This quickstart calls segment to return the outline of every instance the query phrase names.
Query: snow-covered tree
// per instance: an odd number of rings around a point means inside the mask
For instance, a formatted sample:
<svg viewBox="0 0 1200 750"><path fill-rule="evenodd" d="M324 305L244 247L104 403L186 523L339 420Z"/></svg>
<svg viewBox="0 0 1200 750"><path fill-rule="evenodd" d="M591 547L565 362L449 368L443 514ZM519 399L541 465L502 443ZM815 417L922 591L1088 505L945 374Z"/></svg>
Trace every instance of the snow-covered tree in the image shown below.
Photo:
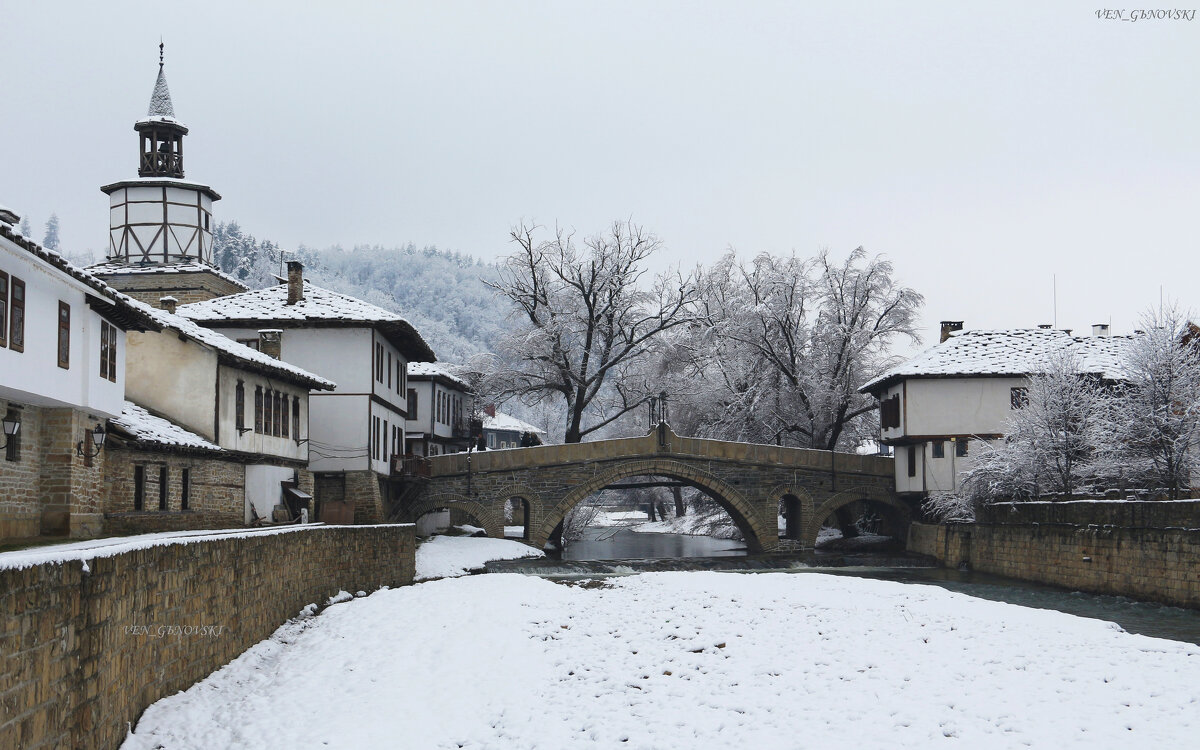
<svg viewBox="0 0 1200 750"><path fill-rule="evenodd" d="M730 251L703 276L702 325L696 332L694 365L702 370L709 388L696 412L706 417L700 433L716 437L831 449L857 443L875 434L867 423L878 406L873 398L857 392L858 387L896 363L888 348L899 336L917 340L916 314L924 300L920 294L895 282L892 263L858 248L839 264L825 252L812 259L761 254L746 264Z"/></svg>
<svg viewBox="0 0 1200 750"><path fill-rule="evenodd" d="M1143 315L1144 333L1136 335L1126 348L1123 363L1125 381L1119 388L1115 406L1105 427L1113 439L1110 454L1113 466L1121 469L1124 478L1130 477L1151 489L1166 488L1171 499L1177 499L1188 489L1192 472L1196 470L1197 452L1200 444L1200 332L1177 307L1173 306Z"/></svg>
<svg viewBox="0 0 1200 750"><path fill-rule="evenodd" d="M1049 355L1042 372L1031 376L1021 407L1011 413L1003 439L989 444L978 453L972 468L963 475L963 494L976 501L1026 500L1050 494L1071 497L1096 476L1098 461L1109 438L1105 429L1113 400L1104 386L1093 376L1082 372L1078 357L1068 349Z"/></svg>
<svg viewBox="0 0 1200 750"><path fill-rule="evenodd" d="M587 238L579 248L572 233L559 229L548 239L539 239L539 226L522 223L510 232L518 249L504 261L494 288L514 305L518 320L499 348L509 361L503 392L527 402L559 397L566 404L565 442L578 442L641 406L653 388L642 376L646 359L662 333L695 321L693 307L699 296L694 276L666 272L645 283L647 260L661 245L657 238L631 222L614 222L606 232Z"/></svg>
<svg viewBox="0 0 1200 750"><path fill-rule="evenodd" d="M21 219L19 227L22 236L28 238L32 238L32 231L30 222L27 215Z"/></svg>
<svg viewBox="0 0 1200 750"><path fill-rule="evenodd" d="M42 244L45 248L56 251L60 249L59 228L59 221L56 213L52 213L46 223L45 228L45 232Z"/></svg>

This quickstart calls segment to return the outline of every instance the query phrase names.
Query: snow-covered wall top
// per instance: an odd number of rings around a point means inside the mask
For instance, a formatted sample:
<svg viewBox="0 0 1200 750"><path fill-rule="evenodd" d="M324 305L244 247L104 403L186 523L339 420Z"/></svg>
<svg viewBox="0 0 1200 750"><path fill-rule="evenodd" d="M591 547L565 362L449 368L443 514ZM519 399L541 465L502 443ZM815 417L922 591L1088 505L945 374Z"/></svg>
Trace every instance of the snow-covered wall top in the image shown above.
<svg viewBox="0 0 1200 750"><path fill-rule="evenodd" d="M899 379L921 377L1021 376L1044 372L1051 356L1060 352L1069 351L1079 358L1081 371L1115 381L1122 378L1121 352L1132 337L1074 337L1064 330L1039 329L1009 329L1005 330L972 330L954 334L946 341L933 346L861 387L859 392L876 392Z"/></svg>

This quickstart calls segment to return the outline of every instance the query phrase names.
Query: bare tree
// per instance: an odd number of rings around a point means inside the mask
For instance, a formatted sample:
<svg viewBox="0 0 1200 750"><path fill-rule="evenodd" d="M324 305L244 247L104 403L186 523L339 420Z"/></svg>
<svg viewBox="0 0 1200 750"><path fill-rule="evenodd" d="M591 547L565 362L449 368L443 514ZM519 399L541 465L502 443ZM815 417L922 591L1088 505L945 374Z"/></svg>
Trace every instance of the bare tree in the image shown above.
<svg viewBox="0 0 1200 750"><path fill-rule="evenodd" d="M1098 461L1109 438L1105 426L1113 400L1094 375L1082 372L1079 357L1067 349L1048 355L1042 372L1031 377L1027 388L1008 420L1004 439L982 451L963 479L964 494L975 501L1026 500L1049 494L1064 495L1068 500L1097 475Z"/></svg>
<svg viewBox="0 0 1200 750"><path fill-rule="evenodd" d="M1136 335L1126 348L1123 363L1125 382L1121 385L1107 430L1113 437L1113 457L1115 465L1142 478L1152 488L1166 488L1171 499L1179 499L1182 492L1188 489L1200 444L1200 330L1188 322L1185 314L1173 305L1156 312L1148 312L1142 317L1145 333Z"/></svg>
<svg viewBox="0 0 1200 750"><path fill-rule="evenodd" d="M572 233L558 228L550 239L539 239L539 226L523 223L510 232L517 250L507 258L493 287L514 304L522 324L506 337L501 349L511 362L500 374L499 393L528 402L559 395L566 404L565 443L578 442L641 405L652 387L641 377L643 361L662 333L694 320L693 306L699 296L694 276L677 272L660 274L645 285L646 261L661 245L657 238L631 222L614 222L606 232L587 238L579 249Z"/></svg>
<svg viewBox="0 0 1200 750"><path fill-rule="evenodd" d="M893 281L893 265L882 257L870 257L859 247L838 265L824 252L812 260L762 254L745 264L730 251L705 275L701 307L703 328L696 341L695 362L710 386L700 413L708 416L701 433L738 439L835 450L851 432L855 442L868 433L855 427L877 409L875 400L857 391L860 385L895 363L888 346L900 335L917 341L916 314L923 301L922 295Z"/></svg>

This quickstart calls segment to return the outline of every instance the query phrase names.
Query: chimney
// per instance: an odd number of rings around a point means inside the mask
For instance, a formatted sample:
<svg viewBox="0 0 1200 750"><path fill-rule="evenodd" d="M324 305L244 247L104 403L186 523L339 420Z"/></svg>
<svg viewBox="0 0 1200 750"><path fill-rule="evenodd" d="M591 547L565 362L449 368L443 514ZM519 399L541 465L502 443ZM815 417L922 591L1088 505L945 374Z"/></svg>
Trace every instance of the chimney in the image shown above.
<svg viewBox="0 0 1200 750"><path fill-rule="evenodd" d="M259 350L263 353L276 359L281 359L281 341L282 329L264 329L259 331Z"/></svg>
<svg viewBox="0 0 1200 750"><path fill-rule="evenodd" d="M1094 324L1092 327L1092 336L1095 338L1111 338L1110 325L1101 323L1103 324Z"/></svg>
<svg viewBox="0 0 1200 750"><path fill-rule="evenodd" d="M1038 329L1044 330L1048 330L1052 328L1052 324L1038 324Z"/></svg>
<svg viewBox="0 0 1200 750"><path fill-rule="evenodd" d="M159 302L161 308L171 314L176 314L176 307L178 303L178 299L172 296L165 296L160 298Z"/></svg>
<svg viewBox="0 0 1200 750"><path fill-rule="evenodd" d="M287 264L287 282L288 288L287 305L293 305L304 299L303 288L303 264L299 261L289 261Z"/></svg>
<svg viewBox="0 0 1200 750"><path fill-rule="evenodd" d="M495 404L488 404L484 406L483 412L489 417L495 418L496 410Z"/></svg>
<svg viewBox="0 0 1200 750"><path fill-rule="evenodd" d="M940 321L941 331L940 342L945 342L950 338L952 333L963 330L964 322L962 321Z"/></svg>
<svg viewBox="0 0 1200 750"><path fill-rule="evenodd" d="M1 223L11 226L16 226L20 218L15 212L3 206L0 206L0 223Z"/></svg>

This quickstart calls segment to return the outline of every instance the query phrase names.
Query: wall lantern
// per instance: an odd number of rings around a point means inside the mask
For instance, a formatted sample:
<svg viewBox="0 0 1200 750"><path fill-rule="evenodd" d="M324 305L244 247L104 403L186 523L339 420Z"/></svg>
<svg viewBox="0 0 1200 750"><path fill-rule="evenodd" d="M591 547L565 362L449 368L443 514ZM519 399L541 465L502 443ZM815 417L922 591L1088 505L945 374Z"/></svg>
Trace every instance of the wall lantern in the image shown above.
<svg viewBox="0 0 1200 750"><path fill-rule="evenodd" d="M89 448L86 452L84 446L84 441L77 442L77 455L83 456L87 458L92 458L99 455L104 446L106 435L103 424L98 423L92 431L85 433L90 439L90 443L95 448L94 452Z"/></svg>
<svg viewBox="0 0 1200 750"><path fill-rule="evenodd" d="M5 449L18 432L21 424L19 419L12 417L7 417L2 422L3 428L3 432L5 436L5 443L0 449Z"/></svg>

